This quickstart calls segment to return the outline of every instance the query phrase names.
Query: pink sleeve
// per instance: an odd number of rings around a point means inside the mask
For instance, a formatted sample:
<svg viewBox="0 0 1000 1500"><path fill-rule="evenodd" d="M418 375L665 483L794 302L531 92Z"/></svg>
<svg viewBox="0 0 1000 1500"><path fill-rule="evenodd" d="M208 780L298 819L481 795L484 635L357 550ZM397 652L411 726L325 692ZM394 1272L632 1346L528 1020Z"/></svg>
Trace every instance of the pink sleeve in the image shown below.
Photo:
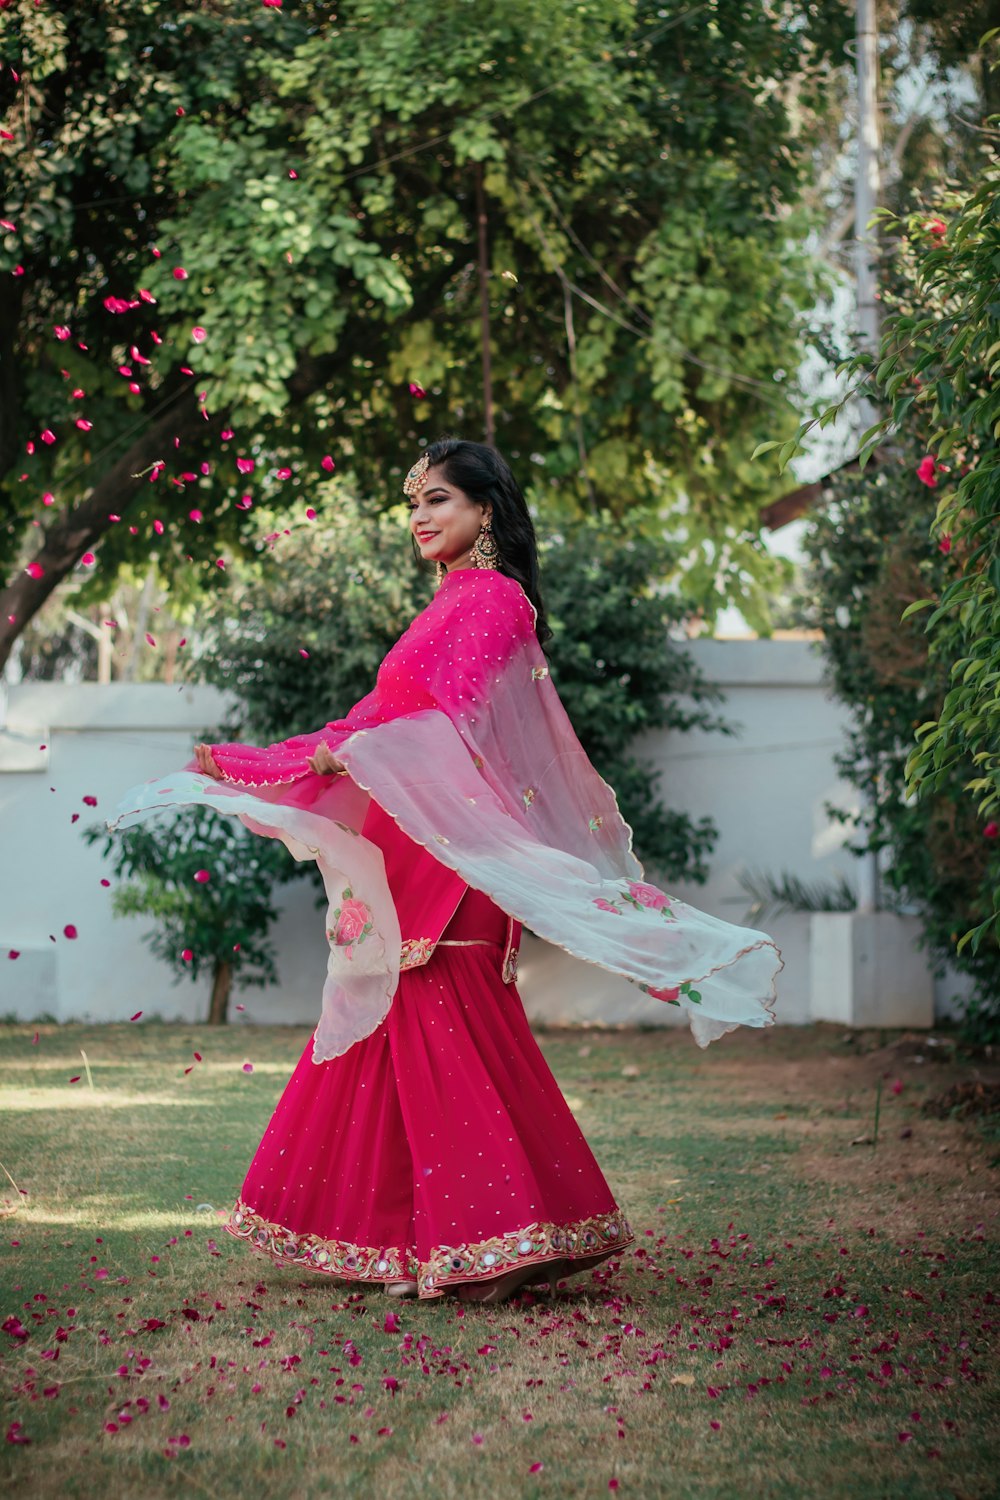
<svg viewBox="0 0 1000 1500"><path fill-rule="evenodd" d="M236 743L212 745L212 754L226 781L250 787L284 784L310 774L307 762L322 742L333 751L353 734L410 714L436 708L448 715L460 733L475 721L477 708L488 699L489 689L525 634L533 634L533 609L519 584L504 575L490 573L462 580L435 598L390 650L379 668L375 689L353 707L345 718L327 723L322 729L261 748Z"/></svg>

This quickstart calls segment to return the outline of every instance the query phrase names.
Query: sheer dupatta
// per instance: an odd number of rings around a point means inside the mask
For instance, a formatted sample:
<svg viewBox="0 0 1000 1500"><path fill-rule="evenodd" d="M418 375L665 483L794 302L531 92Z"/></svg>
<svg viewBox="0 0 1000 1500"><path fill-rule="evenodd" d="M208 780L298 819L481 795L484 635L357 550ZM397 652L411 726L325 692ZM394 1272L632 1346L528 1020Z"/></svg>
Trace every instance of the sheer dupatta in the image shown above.
<svg viewBox="0 0 1000 1500"><path fill-rule="evenodd" d="M771 938L700 912L646 881L613 792L590 764L561 704L536 637L533 608L518 583L498 571L463 569L447 573L435 596L381 662L374 690L346 715L316 732L261 749L229 743L212 747L225 781L219 784L192 771L138 789L124 800L115 825L125 826L164 804L207 802L242 819L254 831L282 838L296 856L318 859L331 901L327 924L332 959L313 1053L317 1061L338 1054L380 1024L398 979L399 928L377 850L359 835L366 793L375 799L409 836L532 931L569 952L627 978L656 1000L684 1007L701 1046L740 1024L762 1026L773 1022L774 982L782 961ZM306 763L323 741L348 769L349 777L316 777ZM347 935L358 928L355 942L342 942L344 889L349 891Z"/></svg>

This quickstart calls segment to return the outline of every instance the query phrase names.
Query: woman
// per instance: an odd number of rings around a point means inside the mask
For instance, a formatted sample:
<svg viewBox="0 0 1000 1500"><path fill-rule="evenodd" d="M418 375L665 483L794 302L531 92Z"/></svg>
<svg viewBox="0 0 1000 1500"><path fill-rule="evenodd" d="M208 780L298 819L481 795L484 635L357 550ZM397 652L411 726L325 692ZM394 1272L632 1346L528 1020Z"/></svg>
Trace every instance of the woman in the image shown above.
<svg viewBox="0 0 1000 1500"><path fill-rule="evenodd" d="M779 954L770 939L696 912L645 881L612 791L589 764L550 681L540 644L549 635L538 592L535 535L525 501L505 461L490 447L451 438L430 446L404 481L416 551L437 566L438 591L383 660L374 690L343 719L275 746L200 745L188 771L135 790L123 804L116 826L126 826L160 807L207 802L320 864L328 896L329 967L320 1021L264 1135L227 1228L279 1260L357 1281L380 1281L390 1293L492 1302L527 1284L581 1271L625 1248L634 1239L531 1034L514 984L520 925L631 980L655 999L685 1007L702 1045L738 1024L769 1025Z"/></svg>

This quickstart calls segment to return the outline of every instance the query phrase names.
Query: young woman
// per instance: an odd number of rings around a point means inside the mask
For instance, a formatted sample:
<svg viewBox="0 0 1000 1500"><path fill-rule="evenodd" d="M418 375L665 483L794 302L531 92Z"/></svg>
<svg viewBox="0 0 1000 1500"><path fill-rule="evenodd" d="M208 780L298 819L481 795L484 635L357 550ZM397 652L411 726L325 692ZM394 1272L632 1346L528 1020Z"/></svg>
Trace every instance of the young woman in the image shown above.
<svg viewBox="0 0 1000 1500"><path fill-rule="evenodd" d="M135 790L123 803L115 826L126 826L162 807L207 802L320 865L330 902L327 924L330 958L319 1025L278 1104L229 1221L229 1231L280 1261L360 1282L378 1281L391 1293L492 1302L527 1284L577 1273L624 1249L634 1238L528 1027L514 981L521 924L569 951L630 979L656 1000L685 1007L702 1045L738 1024L769 1025L780 956L770 938L698 912L645 881L613 792L590 765L559 701L540 646L550 636L541 602L534 531L521 491L496 450L451 438L429 446L404 481L416 554L436 564L437 593L382 661L374 690L343 719L274 746L200 745L187 771Z"/></svg>

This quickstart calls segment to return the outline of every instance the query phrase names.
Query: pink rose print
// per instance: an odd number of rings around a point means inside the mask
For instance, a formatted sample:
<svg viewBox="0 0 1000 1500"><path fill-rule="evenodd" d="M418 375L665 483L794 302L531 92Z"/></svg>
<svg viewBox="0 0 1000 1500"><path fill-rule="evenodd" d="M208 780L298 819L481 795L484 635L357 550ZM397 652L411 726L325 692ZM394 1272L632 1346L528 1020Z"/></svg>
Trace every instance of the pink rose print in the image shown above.
<svg viewBox="0 0 1000 1500"><path fill-rule="evenodd" d="M658 988L648 987L647 992L651 998L663 1001L667 1003L676 1003L679 1001L680 991L679 987Z"/></svg>
<svg viewBox="0 0 1000 1500"><path fill-rule="evenodd" d="M594 898L593 904L600 909L618 914L621 914L619 908L612 903L602 898Z"/></svg>
<svg viewBox="0 0 1000 1500"><path fill-rule="evenodd" d="M639 905L655 910L662 910L667 904L667 896L655 886L640 882L629 882L629 893Z"/></svg>
<svg viewBox="0 0 1000 1500"><path fill-rule="evenodd" d="M363 902L352 898L344 902L340 912L336 933L337 944L348 944L358 941L370 917L369 911Z"/></svg>
<svg viewBox="0 0 1000 1500"><path fill-rule="evenodd" d="M353 945L364 941L373 928L372 914L366 904L353 896L351 891L348 887L342 894L342 905L333 912L335 927L327 932L328 940L336 946L344 948L346 958L351 959Z"/></svg>

